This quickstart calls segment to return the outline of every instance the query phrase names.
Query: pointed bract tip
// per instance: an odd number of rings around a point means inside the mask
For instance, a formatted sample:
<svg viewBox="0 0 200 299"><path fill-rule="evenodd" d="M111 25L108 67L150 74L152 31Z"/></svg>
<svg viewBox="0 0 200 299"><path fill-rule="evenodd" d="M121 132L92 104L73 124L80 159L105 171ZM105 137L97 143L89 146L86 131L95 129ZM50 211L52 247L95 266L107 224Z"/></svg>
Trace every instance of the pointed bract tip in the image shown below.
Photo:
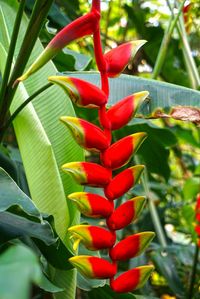
<svg viewBox="0 0 200 299"><path fill-rule="evenodd" d="M67 196L70 200L75 200L75 201L80 198L87 195L86 194L85 192L75 192L70 194Z"/></svg>
<svg viewBox="0 0 200 299"><path fill-rule="evenodd" d="M135 101L141 102L145 100L149 94L149 92L147 91L139 91L141 92L134 93L133 96Z"/></svg>
<svg viewBox="0 0 200 299"><path fill-rule="evenodd" d="M65 116L61 116L59 119L60 121L66 124L72 123L73 124L78 124L79 122L77 117Z"/></svg>
<svg viewBox="0 0 200 299"><path fill-rule="evenodd" d="M75 256L68 259L68 260L73 266L79 270L81 274L89 278L93 278L94 276L92 268L92 266L89 261L89 260L91 256L81 255L79 256Z"/></svg>
<svg viewBox="0 0 200 299"><path fill-rule="evenodd" d="M139 196L135 197L131 199L134 203L134 207L136 212L136 217L138 217L143 209L146 202L146 197L142 196Z"/></svg>
<svg viewBox="0 0 200 299"><path fill-rule="evenodd" d="M138 284L136 288L137 289L142 287L146 282L154 270L155 269L154 266L150 265L145 265L147 266L141 266L135 269L138 269L140 272L140 279Z"/></svg>
<svg viewBox="0 0 200 299"><path fill-rule="evenodd" d="M136 40L131 42L132 47L132 51L133 51L132 55L136 55L135 54L139 49L141 47L148 41L145 40Z"/></svg>

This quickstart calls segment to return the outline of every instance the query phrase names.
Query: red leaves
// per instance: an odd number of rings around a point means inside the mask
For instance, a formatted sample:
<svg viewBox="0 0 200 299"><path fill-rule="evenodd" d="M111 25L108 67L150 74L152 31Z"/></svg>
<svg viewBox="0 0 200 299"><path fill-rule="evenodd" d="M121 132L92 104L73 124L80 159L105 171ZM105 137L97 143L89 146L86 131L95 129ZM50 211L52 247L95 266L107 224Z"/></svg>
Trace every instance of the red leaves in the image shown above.
<svg viewBox="0 0 200 299"><path fill-rule="evenodd" d="M63 28L50 42L41 54L23 75L17 79L17 83L18 82L22 81L28 78L29 76L37 71L51 59L62 49L69 43L86 35L88 35L92 34L98 25L98 23L100 16L98 12L94 10L79 18L75 20Z"/></svg>
<svg viewBox="0 0 200 299"><path fill-rule="evenodd" d="M107 65L107 73L108 77L114 77L119 76L128 64L133 57L134 57L136 53L142 45L146 43L146 41L144 40L136 40L138 41L128 42L123 44L111 50L104 55Z"/></svg>
<svg viewBox="0 0 200 299"><path fill-rule="evenodd" d="M130 292L143 286L146 281L149 277L154 268L153 266L141 266L125 272L119 276L115 279L111 279L110 284L111 288L116 292L119 293L123 293Z"/></svg>
<svg viewBox="0 0 200 299"><path fill-rule="evenodd" d="M130 224L131 222L135 220L135 219L140 213L144 206L145 201L145 197L139 196L140 197L136 197L126 202L121 205L116 209L113 212L107 220L107 224L110 230L118 230L123 228Z"/></svg>
<svg viewBox="0 0 200 299"><path fill-rule="evenodd" d="M83 80L76 78L64 76L52 76L47 79L51 82L57 84L64 89L64 91L68 94L70 98L77 106L91 108L97 108L101 106L106 104L107 100L107 97L105 93L95 85Z"/></svg>
<svg viewBox="0 0 200 299"><path fill-rule="evenodd" d="M129 96L128 96L115 104L108 110L107 115L111 124L111 128L112 130L116 130L121 128L127 124L132 118L135 114L137 110L142 103L148 95L149 93L146 91L142 91Z"/></svg>
<svg viewBox="0 0 200 299"><path fill-rule="evenodd" d="M122 240L118 243L112 248L111 247L110 253L109 253L112 260L117 261L124 261L132 258L141 254L149 244L151 242L155 235L153 232L142 232L144 233L140 233L132 235Z"/></svg>
<svg viewBox="0 0 200 299"><path fill-rule="evenodd" d="M74 117L61 117L60 119L70 130L73 136L79 145L86 149L90 150L99 151L105 150L109 145L109 143L103 131L98 127L85 120Z"/></svg>
<svg viewBox="0 0 200 299"><path fill-rule="evenodd" d="M80 17L69 24L62 29L50 42L47 47L50 48L54 48L59 50L63 48L72 41L73 41L87 35L91 35L94 31L100 16L97 12L91 11L93 12L88 13L85 15Z"/></svg>
<svg viewBox="0 0 200 299"><path fill-rule="evenodd" d="M197 199L195 209L195 216L197 223L195 229L196 232L198 237L197 243L200 248L200 194L197 194Z"/></svg>
<svg viewBox="0 0 200 299"><path fill-rule="evenodd" d="M85 192L77 192L70 194L68 197L69 199L75 202L80 212L84 215L89 217L98 218L106 218L112 213L113 209L113 207L109 201L105 198L99 195L91 193Z"/></svg>
<svg viewBox="0 0 200 299"><path fill-rule="evenodd" d="M105 279L113 277L116 273L117 272L117 268L116 264L113 264L104 259L98 257L92 256L83 255L81 256L75 256L69 259L69 261L72 265L78 269L80 273L88 278L99 279Z"/></svg>
<svg viewBox="0 0 200 299"><path fill-rule="evenodd" d="M111 200L118 198L123 195L135 184L136 184L144 168L144 166L142 165L137 165L132 167L131 167L123 171L114 177L110 182L105 188L104 190L106 197L110 199Z"/></svg>
<svg viewBox="0 0 200 299"><path fill-rule="evenodd" d="M63 165L62 168L63 171L72 175L72 176L79 184L99 187L103 187L109 183L111 179L111 172L105 168L100 165L94 163L86 162L71 162Z"/></svg>
<svg viewBox="0 0 200 299"><path fill-rule="evenodd" d="M109 168L116 169L123 166L124 165L129 161L131 157L137 150L146 137L146 133L136 133L129 136L123 138L113 144L102 154L101 159L105 167Z"/></svg>
<svg viewBox="0 0 200 299"><path fill-rule="evenodd" d="M70 234L74 240L74 249L76 249L80 241L81 242L82 242L87 249L92 250L98 250L103 249L110 248L114 245L116 238L116 237L115 233L109 231L103 228L97 226L87 225L77 225L70 227L68 230Z"/></svg>

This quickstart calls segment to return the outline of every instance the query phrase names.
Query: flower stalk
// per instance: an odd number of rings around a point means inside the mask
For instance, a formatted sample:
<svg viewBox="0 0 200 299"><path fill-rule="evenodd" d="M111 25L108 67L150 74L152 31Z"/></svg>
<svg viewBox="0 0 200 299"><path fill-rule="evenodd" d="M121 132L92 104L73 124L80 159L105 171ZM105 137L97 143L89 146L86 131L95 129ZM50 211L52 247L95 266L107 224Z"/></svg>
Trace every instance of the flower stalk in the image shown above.
<svg viewBox="0 0 200 299"><path fill-rule="evenodd" d="M146 137L144 132L133 134L122 139L112 144L112 131L121 128L129 122L139 107L148 95L148 91L140 91L125 98L107 110L106 105L109 98L109 77L116 77L121 73L145 41L137 41L124 44L104 54L102 48L100 29L100 19L101 15L100 0L93 0L91 11L68 25L56 35L41 55L28 70L18 81L24 80L39 69L62 48L71 41L89 34L93 34L95 60L100 73L101 88L83 80L71 77L53 76L48 78L51 83L57 84L66 91L72 101L78 106L91 109L98 109L99 124L101 128L85 120L67 116L61 116L60 120L70 131L78 144L89 151L99 152L100 164L88 162L71 162L63 165L62 170L73 177L78 184L102 188L105 196L101 196L86 192L78 192L72 193L68 197L85 216L96 218L105 218L107 228L90 225L77 225L69 228L68 232L74 243L74 250L76 250L81 242L89 251L107 249L109 261L95 256L74 256L68 260L84 275L89 278L97 278L101 279L110 278L110 285L113 290L120 293L128 292L143 286L153 270L153 266L149 265L136 268L125 272L116 278L118 270L118 261L126 260L141 254L149 244L155 235L151 232L139 233L128 237L116 244L116 230L123 229L138 217L144 206L145 198L141 196L129 200L115 209L113 202L123 195L137 183L144 169L144 165L135 165L125 169L115 176L112 171L127 164L131 157L137 150ZM122 55L124 59L119 59Z"/></svg>

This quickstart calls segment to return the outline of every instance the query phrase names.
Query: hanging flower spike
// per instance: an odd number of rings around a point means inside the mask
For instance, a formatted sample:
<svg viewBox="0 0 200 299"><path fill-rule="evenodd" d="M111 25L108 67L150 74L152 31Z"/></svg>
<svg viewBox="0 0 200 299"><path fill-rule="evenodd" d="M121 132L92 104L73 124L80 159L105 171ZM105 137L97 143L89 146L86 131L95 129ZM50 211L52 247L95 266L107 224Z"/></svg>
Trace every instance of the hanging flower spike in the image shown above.
<svg viewBox="0 0 200 299"><path fill-rule="evenodd" d="M132 187L136 184L139 179L141 174L144 169L144 166L142 165L137 165L126 169L114 177L106 187L105 186L104 192L107 198L111 200L118 198L123 195Z"/></svg>
<svg viewBox="0 0 200 299"><path fill-rule="evenodd" d="M108 77L116 77L120 75L133 58L137 52L140 48L142 46L146 43L146 40L138 40L136 41L128 42L121 45L111 50L105 54L104 55L107 65L107 73Z"/></svg>
<svg viewBox="0 0 200 299"><path fill-rule="evenodd" d="M110 258L114 261L125 261L141 254L148 246L156 234L152 232L143 232L141 233L140 233L129 236L118 243L112 248L111 248L109 252Z"/></svg>
<svg viewBox="0 0 200 299"><path fill-rule="evenodd" d="M195 216L197 221L200 222L200 194L198 194L197 197L196 205L195 210Z"/></svg>
<svg viewBox="0 0 200 299"><path fill-rule="evenodd" d="M72 135L79 145L88 150L98 151L102 151L109 147L109 143L103 131L98 127L94 125L89 122L79 118L73 117L66 117L64 116L59 119L69 128Z"/></svg>
<svg viewBox="0 0 200 299"><path fill-rule="evenodd" d="M96 11L91 11L91 12L77 19L69 24L60 31L50 42L41 54L23 75L17 79L17 83L18 82L22 81L28 78L29 76L37 71L50 60L61 50L67 45L71 42L84 36L93 34L94 31L98 23L98 21L100 17L99 13Z"/></svg>
<svg viewBox="0 0 200 299"><path fill-rule="evenodd" d="M77 182L78 183L82 185L86 185L98 187L102 187L106 185L110 182L111 178L111 172L102 166L95 163L85 162L69 162L71 163L67 163L62 166L62 170L66 173L70 173Z"/></svg>
<svg viewBox="0 0 200 299"><path fill-rule="evenodd" d="M151 274L154 269L154 267L152 266L141 266L128 271L122 274L118 277L115 279L111 279L110 282L111 289L118 293L123 293L130 292L137 289L142 287L145 283Z"/></svg>
<svg viewBox="0 0 200 299"><path fill-rule="evenodd" d="M143 91L135 93L132 95L128 96L115 104L107 111L107 115L109 120L111 124L111 128L112 130L116 130L121 128L124 126L131 120L142 103L146 98L149 94L149 92L147 91Z"/></svg>
<svg viewBox="0 0 200 299"><path fill-rule="evenodd" d="M196 232L198 237L197 239L197 243L200 248L200 193L198 194L197 195L195 210L195 218L197 222L195 229Z"/></svg>
<svg viewBox="0 0 200 299"><path fill-rule="evenodd" d="M110 248L114 245L116 238L116 237L115 233L109 231L103 228L97 226L87 225L76 225L69 228L68 231L73 239L74 241L74 245L73 247L75 251L81 241L85 247L90 250L98 250L103 249Z"/></svg>
<svg viewBox="0 0 200 299"><path fill-rule="evenodd" d="M64 90L69 96L73 103L80 107L93 108L98 108L103 105L107 102L107 98L104 92L99 88L95 85L81 79L64 76L52 76L47 79L51 82L58 85L64 89Z"/></svg>
<svg viewBox="0 0 200 299"><path fill-rule="evenodd" d="M128 163L131 158L133 154L135 154L138 149L147 136L147 134L143 132L139 132L123 138L111 145L106 151L102 153L101 160L104 166L108 168L115 169L119 168Z"/></svg>
<svg viewBox="0 0 200 299"><path fill-rule="evenodd" d="M83 256L75 256L69 259L69 261L73 266L77 268L80 273L88 278L97 279L105 279L113 277L116 273L117 272L117 268L116 264L113 264L104 259L98 257L82 255Z"/></svg>
<svg viewBox="0 0 200 299"><path fill-rule="evenodd" d="M116 209L113 212L107 220L107 224L110 230L118 230L123 228L127 226L137 218L141 212L143 208L146 201L146 197L139 196L129 200L121 205Z"/></svg>
<svg viewBox="0 0 200 299"><path fill-rule="evenodd" d="M76 192L69 195L68 194L68 198L74 202L79 210L82 214L88 217L97 218L106 218L112 214L113 208L110 202L105 198L99 195L86 192Z"/></svg>

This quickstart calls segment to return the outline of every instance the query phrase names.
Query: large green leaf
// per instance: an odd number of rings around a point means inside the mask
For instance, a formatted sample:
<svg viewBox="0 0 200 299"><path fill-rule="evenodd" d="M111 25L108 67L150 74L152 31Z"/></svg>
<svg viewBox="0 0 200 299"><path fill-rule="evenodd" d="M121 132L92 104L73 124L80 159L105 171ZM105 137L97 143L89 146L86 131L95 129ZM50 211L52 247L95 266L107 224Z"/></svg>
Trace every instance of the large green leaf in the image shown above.
<svg viewBox="0 0 200 299"><path fill-rule="evenodd" d="M53 235L49 223L45 221L46 222L40 223L34 222L18 215L14 214L10 212L1 212L0 215L0 243L3 243L16 238L28 237L40 239L48 245L50 245L56 242L56 240Z"/></svg>
<svg viewBox="0 0 200 299"><path fill-rule="evenodd" d="M0 298L5 299L14 299L18 298L22 299L26 299L30 298L31 283L34 283L43 289L49 292L59 292L63 290L55 286L51 283L47 279L42 272L37 258L35 254L27 247L22 245L16 245L12 246L0 256Z"/></svg>
<svg viewBox="0 0 200 299"><path fill-rule="evenodd" d="M61 115L74 115L74 111L71 102L66 96L63 91L55 87L51 87L46 91L35 99L34 104L29 104L17 118L14 122L14 126L27 177L32 199L36 204L40 211L50 214L54 216L56 231L61 238L66 244L66 230L70 223L78 219L78 214L73 206L66 201L66 194L80 190L80 188L68 175L60 173L60 166L68 161L79 161L83 159L83 152L81 148L77 146L71 136L59 122L58 120ZM11 109L11 113L34 92L46 83L48 76L55 74L56 70L53 64L50 61L43 69L24 84L20 84L13 102ZM3 52L7 51L12 30L18 6L18 1L14 0L0 0L1 16L1 31L0 40L6 51L1 51L1 58L6 62L6 57L2 56ZM63 270L62 275L55 273L54 278L63 285L67 286L67 295L63 293L59 298L63 296L70 298L74 298L75 288L74 272L69 272L66 276ZM27 19L24 15L19 35L16 54L18 50L28 23ZM29 66L42 50L42 44L38 40L33 51L29 64Z"/></svg>
<svg viewBox="0 0 200 299"><path fill-rule="evenodd" d="M0 243L2 244L12 239L26 237L34 238L34 241L37 245L42 253L50 264L59 269L66 270L72 268L71 264L66 259L72 256L72 255L60 239L54 236L54 234L50 225L46 220L46 214L44 221L43 217L36 207L31 199L24 193L4 170L0 168Z"/></svg>
<svg viewBox="0 0 200 299"><path fill-rule="evenodd" d="M17 185L5 171L1 167L0 170L0 212L2 212L8 209L12 206L17 206L21 208L27 214L39 218L37 219L41 219L41 215L40 213L33 202Z"/></svg>
<svg viewBox="0 0 200 299"><path fill-rule="evenodd" d="M121 75L120 77L109 80L110 84L110 93L109 104L111 105L117 102L124 97L138 91L146 90L150 92L149 98L149 102L146 102L140 110L139 114L146 118L153 117L160 117L159 110L167 117L172 115L175 118L179 118L195 121L200 121L200 92L198 91L176 85L158 81L149 79L126 75ZM98 73L94 72L73 72L65 75L69 75L82 78L95 84L100 85L100 78ZM186 109L184 112L179 110L180 106L184 106ZM188 110L187 111L187 107L190 107L194 110Z"/></svg>

